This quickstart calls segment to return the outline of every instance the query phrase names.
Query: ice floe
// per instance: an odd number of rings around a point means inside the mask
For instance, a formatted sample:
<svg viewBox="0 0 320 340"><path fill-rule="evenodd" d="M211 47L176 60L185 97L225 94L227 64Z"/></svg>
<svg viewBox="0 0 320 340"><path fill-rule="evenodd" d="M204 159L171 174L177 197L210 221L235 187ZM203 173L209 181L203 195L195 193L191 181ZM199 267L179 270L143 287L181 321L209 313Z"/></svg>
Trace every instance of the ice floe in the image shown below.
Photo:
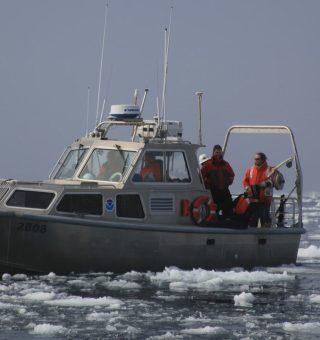
<svg viewBox="0 0 320 340"><path fill-rule="evenodd" d="M241 294L237 295L234 296L234 302L235 306L250 307L252 307L253 303L255 299L253 294L251 293L242 292Z"/></svg>
<svg viewBox="0 0 320 340"><path fill-rule="evenodd" d="M67 333L67 329L66 328L62 326L49 324L47 323L42 323L44 324L39 324L34 326L33 330L31 332L32 334L41 335L50 335L63 334Z"/></svg>
<svg viewBox="0 0 320 340"><path fill-rule="evenodd" d="M319 335L320 333L320 322L316 322L298 323L284 322L283 325L283 329L288 332L304 334L308 334Z"/></svg>
<svg viewBox="0 0 320 340"><path fill-rule="evenodd" d="M314 246L316 245L311 245L307 248L299 248L298 253L298 257L303 258L319 258L320 260L320 247Z"/></svg>
<svg viewBox="0 0 320 340"><path fill-rule="evenodd" d="M62 306L78 307L99 306L108 306L108 308L112 309L116 309L120 308L123 304L122 300L112 298L110 297L90 298L86 298L80 297L76 296L78 297L69 297L64 299L60 299L45 301L45 303L49 305Z"/></svg>
<svg viewBox="0 0 320 340"><path fill-rule="evenodd" d="M185 329L181 331L182 334L195 335L216 335L223 334L226 332L224 328L220 327L204 326L206 327L198 328L193 328Z"/></svg>

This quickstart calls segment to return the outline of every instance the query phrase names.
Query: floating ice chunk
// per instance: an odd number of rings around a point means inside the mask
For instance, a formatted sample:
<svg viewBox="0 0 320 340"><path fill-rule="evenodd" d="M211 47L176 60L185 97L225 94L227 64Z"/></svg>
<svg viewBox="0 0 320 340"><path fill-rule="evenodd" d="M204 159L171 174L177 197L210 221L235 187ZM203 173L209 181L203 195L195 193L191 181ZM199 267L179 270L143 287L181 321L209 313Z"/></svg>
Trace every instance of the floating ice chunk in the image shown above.
<svg viewBox="0 0 320 340"><path fill-rule="evenodd" d="M242 292L241 294L237 295L234 296L234 302L235 306L251 307L254 300L255 299L252 293L248 293Z"/></svg>
<svg viewBox="0 0 320 340"><path fill-rule="evenodd" d="M56 274L54 272L50 272L47 276L48 276L48 278L52 279L56 277Z"/></svg>
<svg viewBox="0 0 320 340"><path fill-rule="evenodd" d="M27 275L25 274L16 274L12 276L13 279L18 281L22 281L27 280Z"/></svg>
<svg viewBox="0 0 320 340"><path fill-rule="evenodd" d="M146 274L144 273L133 271L131 271L121 275L124 279L131 279L135 280L144 278Z"/></svg>
<svg viewBox="0 0 320 340"><path fill-rule="evenodd" d="M93 298L74 297L70 297L65 299L60 299L45 301L46 304L60 306L82 307L93 306L107 306L112 309L119 309L123 304L124 303L120 300L109 297Z"/></svg>
<svg viewBox="0 0 320 340"><path fill-rule="evenodd" d="M217 290L223 284L244 284L248 285L253 283L262 282L290 281L295 279L295 276L288 274L285 270L282 274L270 273L263 271L255 271L251 272L245 271L238 271L232 270L224 272L220 272L213 270L194 269L190 271L186 271L170 267L172 268L166 268L163 272L153 273L149 273L149 278L152 283L157 284L169 283L170 289L181 290L185 290L186 288L193 289L198 289L210 291L211 290Z"/></svg>
<svg viewBox="0 0 320 340"><path fill-rule="evenodd" d="M173 282L169 284L170 291L171 290L180 292L184 292L188 290L188 286L189 286L187 283L183 282Z"/></svg>
<svg viewBox="0 0 320 340"><path fill-rule="evenodd" d="M103 313L105 312L94 312L92 313L91 313L86 316L86 320L91 321L105 321L111 318L112 317L118 316L119 313L117 312Z"/></svg>
<svg viewBox="0 0 320 340"><path fill-rule="evenodd" d="M310 297L310 302L313 303L320 303L320 295L316 294L312 294Z"/></svg>
<svg viewBox="0 0 320 340"><path fill-rule="evenodd" d="M9 290L9 287L4 285L1 285L0 283L0 292L6 291Z"/></svg>
<svg viewBox="0 0 320 340"><path fill-rule="evenodd" d="M117 280L109 281L102 285L110 289L121 289L130 290L134 290L142 288L143 287L139 284L135 282L129 282L125 280L119 279L121 280Z"/></svg>
<svg viewBox="0 0 320 340"><path fill-rule="evenodd" d="M67 332L67 329L62 326L48 324L46 323L42 324L40 324L35 326L32 332L34 334L43 335L47 335L62 334Z"/></svg>
<svg viewBox="0 0 320 340"><path fill-rule="evenodd" d="M168 331L168 332L164 333L166 334L161 335L151 336L146 339L148 340L155 340L172 339L181 339L184 337L181 335L175 335L172 333Z"/></svg>
<svg viewBox="0 0 320 340"><path fill-rule="evenodd" d="M125 331L123 332L130 334L137 334L141 332L138 328L134 327L129 325Z"/></svg>
<svg viewBox="0 0 320 340"><path fill-rule="evenodd" d="M186 318L181 322L186 323L191 323L200 322L207 323L211 321L211 319L203 317L202 318L201 314L199 318L191 316L192 317L188 317Z"/></svg>
<svg viewBox="0 0 320 340"><path fill-rule="evenodd" d="M5 281L7 281L11 279L11 275L7 273L4 273L2 276L2 280Z"/></svg>
<svg viewBox="0 0 320 340"><path fill-rule="evenodd" d="M24 299L29 300L41 301L50 300L54 298L55 297L55 293L51 292L32 292L34 293L29 293L23 296Z"/></svg>
<svg viewBox="0 0 320 340"><path fill-rule="evenodd" d="M13 304L8 303L0 302L0 309L10 309L15 307L15 305Z"/></svg>
<svg viewBox="0 0 320 340"><path fill-rule="evenodd" d="M320 332L320 322L297 323L296 323L284 322L283 325L283 329L288 332L313 334L318 335Z"/></svg>
<svg viewBox="0 0 320 340"><path fill-rule="evenodd" d="M320 248L315 246L316 245L311 245L307 248L299 248L298 253L298 257L307 258L320 258Z"/></svg>
<svg viewBox="0 0 320 340"><path fill-rule="evenodd" d="M206 326L207 327L199 328L195 328L185 329L181 331L181 333L186 334L196 335L207 334L216 334L214 335L222 334L226 332L224 328L220 327L216 327Z"/></svg>
<svg viewBox="0 0 320 340"><path fill-rule="evenodd" d="M67 284L70 285L77 287L90 287L91 285L91 283L87 281L80 279L73 279L75 280L71 280L67 281Z"/></svg>

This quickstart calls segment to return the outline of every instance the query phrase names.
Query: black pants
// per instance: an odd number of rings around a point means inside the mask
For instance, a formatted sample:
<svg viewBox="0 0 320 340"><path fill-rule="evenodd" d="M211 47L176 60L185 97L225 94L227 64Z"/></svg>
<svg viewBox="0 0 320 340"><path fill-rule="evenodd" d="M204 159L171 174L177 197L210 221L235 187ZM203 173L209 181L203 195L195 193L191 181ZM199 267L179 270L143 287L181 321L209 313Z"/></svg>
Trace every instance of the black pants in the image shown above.
<svg viewBox="0 0 320 340"><path fill-rule="evenodd" d="M270 203L264 203L258 202L260 203L256 203L256 209L254 213L253 213L251 217L250 226L257 226L258 224L259 219L260 219L261 225L264 226L269 224L269 226L271 222L270 211Z"/></svg>
<svg viewBox="0 0 320 340"><path fill-rule="evenodd" d="M216 188L211 188L211 192L213 200L217 205L217 213L219 213L219 211L222 211L222 215L216 215L221 219L228 218L232 216L233 214L233 204L232 197L228 188L226 188L222 190L220 190Z"/></svg>

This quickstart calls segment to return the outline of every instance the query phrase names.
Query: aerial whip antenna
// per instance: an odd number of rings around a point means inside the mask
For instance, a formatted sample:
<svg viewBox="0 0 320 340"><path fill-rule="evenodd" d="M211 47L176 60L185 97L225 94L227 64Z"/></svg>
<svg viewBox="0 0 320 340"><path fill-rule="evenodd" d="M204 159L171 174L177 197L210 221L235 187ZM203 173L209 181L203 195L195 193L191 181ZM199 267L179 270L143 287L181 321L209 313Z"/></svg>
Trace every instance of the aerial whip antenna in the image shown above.
<svg viewBox="0 0 320 340"><path fill-rule="evenodd" d="M104 111L106 99L104 98L101 111L100 116L99 124L100 123L101 123Z"/></svg>
<svg viewBox="0 0 320 340"><path fill-rule="evenodd" d="M202 145L202 116L201 105L203 92L196 92L195 94L197 95L198 99L198 104L199 120L199 145Z"/></svg>
<svg viewBox="0 0 320 340"><path fill-rule="evenodd" d="M140 108L140 116L142 115L146 99L147 95L149 90L147 89L146 88L144 94Z"/></svg>
<svg viewBox="0 0 320 340"><path fill-rule="evenodd" d="M100 96L101 86L102 70L104 54L104 50L106 31L107 22L108 8L108 4L107 2L105 9L104 28L102 41L101 56L100 64L99 77L98 91L97 100L96 120L96 127L98 123L99 114Z"/></svg>
<svg viewBox="0 0 320 340"><path fill-rule="evenodd" d="M162 115L162 119L165 123L165 114L166 112L165 107L165 103L166 87L167 83L168 63L168 58L170 42L171 24L172 21L173 7L171 7L169 23L169 29L165 28L165 44L164 63L164 76L163 85L162 100L161 111Z"/></svg>
<svg viewBox="0 0 320 340"><path fill-rule="evenodd" d="M90 136L89 135L89 130L88 132L89 128L89 114L90 98L90 86L88 86L87 93L87 109L86 116L87 114L86 121L86 137Z"/></svg>

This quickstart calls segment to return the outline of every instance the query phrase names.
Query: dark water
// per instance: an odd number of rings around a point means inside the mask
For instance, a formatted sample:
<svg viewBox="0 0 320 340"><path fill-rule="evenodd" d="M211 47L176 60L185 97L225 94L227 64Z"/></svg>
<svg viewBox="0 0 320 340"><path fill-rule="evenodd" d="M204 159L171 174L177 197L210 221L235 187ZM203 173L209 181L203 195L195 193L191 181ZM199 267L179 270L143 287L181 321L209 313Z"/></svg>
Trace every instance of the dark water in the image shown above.
<svg viewBox="0 0 320 340"><path fill-rule="evenodd" d="M140 273L132 272L121 275L114 275L110 273L99 273L84 275L57 276L52 273L47 276L3 275L0 285L0 339L247 339L319 339L320 329L320 194L311 194L304 199L304 223L308 233L303 236L298 258L298 266L258 269L249 272L239 269L224 272L199 270L183 271L176 268L169 268L160 273Z"/></svg>

